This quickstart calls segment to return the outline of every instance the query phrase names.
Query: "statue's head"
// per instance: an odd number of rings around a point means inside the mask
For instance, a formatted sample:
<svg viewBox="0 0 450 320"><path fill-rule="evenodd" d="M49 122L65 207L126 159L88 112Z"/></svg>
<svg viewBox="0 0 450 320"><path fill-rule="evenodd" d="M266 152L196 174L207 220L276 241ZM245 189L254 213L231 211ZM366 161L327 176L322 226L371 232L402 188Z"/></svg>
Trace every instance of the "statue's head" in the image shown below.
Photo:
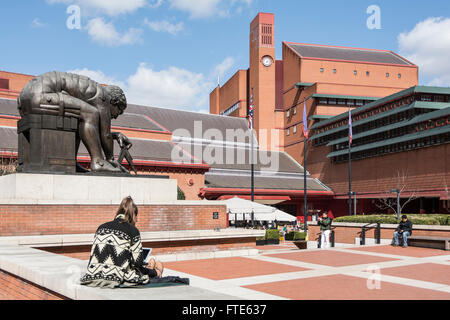
<svg viewBox="0 0 450 320"><path fill-rule="evenodd" d="M119 115L123 114L124 111L127 107L127 103L125 95L123 91L120 87L112 85L107 85L105 89L109 97L109 101L111 106L111 114L112 118L116 119Z"/></svg>

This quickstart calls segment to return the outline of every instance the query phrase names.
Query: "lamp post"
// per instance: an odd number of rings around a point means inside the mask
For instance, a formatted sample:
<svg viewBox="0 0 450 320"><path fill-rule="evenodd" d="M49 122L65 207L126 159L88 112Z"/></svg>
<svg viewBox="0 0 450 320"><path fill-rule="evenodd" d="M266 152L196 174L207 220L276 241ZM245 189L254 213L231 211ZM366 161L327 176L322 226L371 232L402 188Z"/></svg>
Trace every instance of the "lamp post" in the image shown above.
<svg viewBox="0 0 450 320"><path fill-rule="evenodd" d="M393 189L389 191L392 193L396 193L397 195L397 219L401 218L400 217L400 190L398 189Z"/></svg>
<svg viewBox="0 0 450 320"><path fill-rule="evenodd" d="M353 201L354 207L354 215L357 215L357 202L356 197L357 193L356 192L352 192L352 194L354 197Z"/></svg>

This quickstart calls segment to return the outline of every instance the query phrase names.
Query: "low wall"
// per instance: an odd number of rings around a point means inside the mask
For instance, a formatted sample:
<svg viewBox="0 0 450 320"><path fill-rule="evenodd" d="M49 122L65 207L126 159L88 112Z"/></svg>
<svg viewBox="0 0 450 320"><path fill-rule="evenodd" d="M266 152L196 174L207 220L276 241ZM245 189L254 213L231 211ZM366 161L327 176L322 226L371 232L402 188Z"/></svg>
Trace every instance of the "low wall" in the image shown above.
<svg viewBox="0 0 450 320"><path fill-rule="evenodd" d="M333 222L332 227L335 232L335 243L342 243L355 244L355 238L360 238L362 227L368 223L351 223ZM430 225L413 225L413 235L418 236L427 236L450 237L450 226ZM394 224L381 224L381 231L380 229L381 239L389 240L393 238L393 234L398 225ZM320 228L317 224L317 222L308 222L308 239L312 241L317 240L320 235ZM366 230L366 238L375 238L375 229Z"/></svg>
<svg viewBox="0 0 450 320"><path fill-rule="evenodd" d="M33 283L17 276L9 273L0 269L0 300L67 300L67 298L47 289Z"/></svg>
<svg viewBox="0 0 450 320"><path fill-rule="evenodd" d="M118 204L110 205L86 204L80 205L57 203L27 204L16 204L0 204L0 236L52 235L57 234L78 234L95 233L99 225L114 219ZM226 229L228 224L226 205L219 202L197 201L175 201L173 202L147 204L138 206L139 210L137 227L141 232L160 231L193 230L212 230L217 228ZM215 220L214 211L218 214Z"/></svg>

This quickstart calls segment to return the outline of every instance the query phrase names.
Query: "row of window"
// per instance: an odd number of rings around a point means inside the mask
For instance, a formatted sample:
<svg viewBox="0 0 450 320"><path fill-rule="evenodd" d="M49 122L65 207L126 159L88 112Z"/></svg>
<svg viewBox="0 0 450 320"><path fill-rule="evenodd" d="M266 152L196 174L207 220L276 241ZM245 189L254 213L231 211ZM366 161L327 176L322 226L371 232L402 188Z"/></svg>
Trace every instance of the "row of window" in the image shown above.
<svg viewBox="0 0 450 320"><path fill-rule="evenodd" d="M297 132L297 125L295 125L291 127L286 129L286 135L289 136L291 131L290 129L292 128L293 135L294 134L298 133Z"/></svg>
<svg viewBox="0 0 450 320"><path fill-rule="evenodd" d="M220 113L220 115L228 116L229 115L238 109L239 109L239 102L238 102L226 110Z"/></svg>
<svg viewBox="0 0 450 320"><path fill-rule="evenodd" d="M351 158L353 160L358 160L387 154L416 149L437 145L446 143L450 143L450 135L448 132L443 134L437 135L420 139L394 144L368 150L352 153ZM348 154L344 154L339 156L333 157L332 161L336 163L348 162Z"/></svg>
<svg viewBox="0 0 450 320"><path fill-rule="evenodd" d="M437 119L430 120L413 125L396 128L391 130L368 136L358 139L354 139L352 146L355 147L379 141L386 140L413 133L431 129L442 126L446 125L450 125L450 116ZM335 151L346 149L348 148L348 142L344 142L339 144L335 145L334 150Z"/></svg>
<svg viewBox="0 0 450 320"><path fill-rule="evenodd" d="M430 109L411 109L406 111L385 117L357 126L353 128L353 135L355 135L364 132L403 121L412 119L416 116L430 112L434 111ZM318 146L326 144L331 141L346 137L348 136L348 130L343 130L327 136L323 136L313 140L313 145ZM402 127L392 130L389 137L382 136L379 138L391 138L398 135L403 135L406 127ZM353 144L355 146L368 143L369 142L363 140L361 144L358 140L360 139L354 139ZM436 123L440 123L445 124L447 118L443 118L443 120L441 119L436 120ZM432 121L427 123L427 129L435 127L428 123L435 123ZM346 144L344 147L346 148Z"/></svg>
<svg viewBox="0 0 450 320"><path fill-rule="evenodd" d="M386 78L388 78L390 77L390 73L388 72L386 72L385 75ZM322 66L320 69L321 74L325 72L325 70ZM398 79L401 79L402 76L401 73L398 73L397 76ZM358 71L356 70L354 70L353 73L355 76L358 75ZM370 71L365 71L366 76L370 76ZM337 73L337 69L332 69L332 71L335 75Z"/></svg>
<svg viewBox="0 0 450 320"><path fill-rule="evenodd" d="M442 102L446 103L450 102L450 96L446 95L421 94L413 95L403 98L381 106L375 107L371 109L353 116L352 119L353 122L373 116L378 114L384 112L409 104L413 103L414 101L437 102ZM348 116L340 121L332 124L331 125L314 130L313 134L321 133L348 124Z"/></svg>

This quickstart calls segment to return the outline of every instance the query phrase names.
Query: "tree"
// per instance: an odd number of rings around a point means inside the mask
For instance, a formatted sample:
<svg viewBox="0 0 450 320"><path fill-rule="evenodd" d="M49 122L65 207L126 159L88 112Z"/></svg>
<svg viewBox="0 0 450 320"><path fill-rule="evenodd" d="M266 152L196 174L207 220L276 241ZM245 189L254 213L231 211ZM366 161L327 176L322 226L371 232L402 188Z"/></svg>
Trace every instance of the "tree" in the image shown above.
<svg viewBox="0 0 450 320"><path fill-rule="evenodd" d="M446 197L444 198L447 200L444 200L444 210L448 213L450 213L450 194L449 189L447 185L446 177L444 175L444 188Z"/></svg>
<svg viewBox="0 0 450 320"><path fill-rule="evenodd" d="M405 206L410 202L417 198L415 190L411 191L406 191L408 177L407 172L403 172L397 171L397 175L393 177L396 183L396 189L385 190L385 197L379 199L375 204L379 209L383 210L390 209L397 214L397 219L400 219L401 214ZM408 196L401 197L407 193ZM396 196L392 195L396 192Z"/></svg>

